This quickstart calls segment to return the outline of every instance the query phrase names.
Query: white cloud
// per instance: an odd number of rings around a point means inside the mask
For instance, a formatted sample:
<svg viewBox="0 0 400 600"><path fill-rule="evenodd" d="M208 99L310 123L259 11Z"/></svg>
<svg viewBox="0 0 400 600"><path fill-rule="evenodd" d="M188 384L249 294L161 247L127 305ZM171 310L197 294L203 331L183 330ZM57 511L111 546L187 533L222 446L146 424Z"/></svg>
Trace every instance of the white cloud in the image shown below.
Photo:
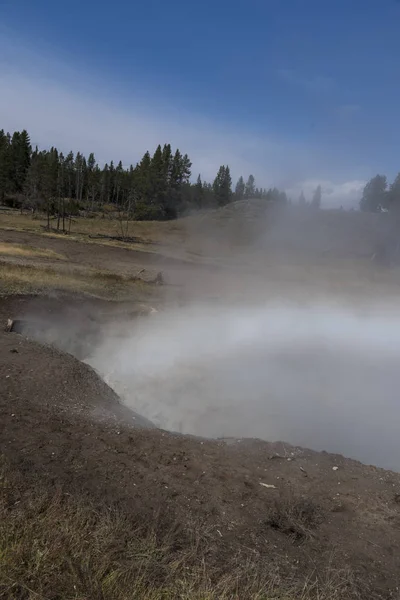
<svg viewBox="0 0 400 600"><path fill-rule="evenodd" d="M302 189L302 179L310 180L317 175L321 165L320 153L309 145L290 139L254 135L234 125L222 124L200 115L180 111L154 91L143 90L138 82L141 94L136 96L123 90L117 95L109 92L109 88L116 89L116 85L107 85L109 75L101 82L94 80L92 74L83 73L60 61L49 59L50 51L40 55L19 41L3 35L0 39L0 127L10 131L26 128L31 136L32 143L44 147L56 146L65 153L72 149L87 154L93 151L99 163L121 160L126 166L139 160L147 149L153 151L158 144L168 142L189 155L193 163L193 177L200 173L205 180L212 181L220 164L229 164L234 181L240 175L254 174L258 186ZM332 186L341 193L330 192L331 201L346 202L346 189L349 199L353 197L353 182Z"/></svg>

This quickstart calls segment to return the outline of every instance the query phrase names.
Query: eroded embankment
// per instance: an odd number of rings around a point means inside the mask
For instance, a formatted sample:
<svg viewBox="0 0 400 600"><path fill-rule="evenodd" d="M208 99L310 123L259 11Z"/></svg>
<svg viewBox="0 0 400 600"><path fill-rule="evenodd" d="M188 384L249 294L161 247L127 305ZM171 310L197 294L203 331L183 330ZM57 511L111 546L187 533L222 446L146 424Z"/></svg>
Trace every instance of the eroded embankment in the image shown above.
<svg viewBox="0 0 400 600"><path fill-rule="evenodd" d="M398 357L400 353L400 313L386 306L358 309L330 303L299 305L266 304L249 307L204 307L199 306L153 314L150 318L138 319L139 309L118 307L118 312L91 303L56 305L45 311L41 302L34 309L32 303L14 314L23 315L15 326L38 341L52 344L90 364L122 399L126 406L163 429L209 438L235 437L285 441L296 445L343 454L370 464L400 471L400 448L396 424L400 417L397 394L400 384Z"/></svg>

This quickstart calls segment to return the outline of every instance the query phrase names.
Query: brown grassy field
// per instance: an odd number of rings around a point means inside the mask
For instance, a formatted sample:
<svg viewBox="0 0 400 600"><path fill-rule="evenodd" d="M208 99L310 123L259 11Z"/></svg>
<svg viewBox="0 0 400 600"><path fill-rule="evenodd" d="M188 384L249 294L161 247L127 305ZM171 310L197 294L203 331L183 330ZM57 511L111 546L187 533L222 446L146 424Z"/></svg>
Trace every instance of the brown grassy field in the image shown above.
<svg viewBox="0 0 400 600"><path fill-rule="evenodd" d="M160 222L134 221L129 224L128 229L128 235L136 237L145 242L156 242L161 241L166 244L170 241L179 243L184 237L184 228L176 222ZM96 235L121 236L121 227L117 217L111 214L104 217L100 215L94 215L89 218L81 217L75 217L71 225L71 236L78 239L83 238L89 238L90 235ZM0 228L7 229L33 232L48 235L53 235L46 231L46 219L43 214L33 218L31 214L22 214L18 211L11 210L0 214ZM56 224L52 222L52 228ZM123 232L126 233L126 227Z"/></svg>

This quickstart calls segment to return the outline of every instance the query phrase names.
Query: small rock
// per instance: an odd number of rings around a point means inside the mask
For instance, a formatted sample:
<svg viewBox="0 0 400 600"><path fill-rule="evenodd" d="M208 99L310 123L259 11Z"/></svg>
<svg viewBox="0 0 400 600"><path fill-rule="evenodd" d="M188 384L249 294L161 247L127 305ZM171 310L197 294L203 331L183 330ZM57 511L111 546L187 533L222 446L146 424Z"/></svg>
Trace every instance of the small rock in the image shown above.
<svg viewBox="0 0 400 600"><path fill-rule="evenodd" d="M333 467L332 468L333 471L337 471L339 467L335 466Z"/></svg>

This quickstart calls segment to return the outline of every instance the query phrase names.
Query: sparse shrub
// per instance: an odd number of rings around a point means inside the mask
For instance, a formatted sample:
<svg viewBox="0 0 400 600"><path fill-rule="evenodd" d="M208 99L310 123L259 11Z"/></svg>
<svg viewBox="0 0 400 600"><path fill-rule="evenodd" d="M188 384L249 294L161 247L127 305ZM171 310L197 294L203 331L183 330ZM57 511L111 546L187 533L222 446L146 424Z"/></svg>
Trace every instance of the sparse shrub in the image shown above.
<svg viewBox="0 0 400 600"><path fill-rule="evenodd" d="M165 220L165 214L160 205L155 205L147 204L143 202L137 202L135 205L134 214L134 218L138 221L142 221L147 220L152 221Z"/></svg>
<svg viewBox="0 0 400 600"><path fill-rule="evenodd" d="M288 496L277 499L272 510L267 519L267 524L271 527L280 531L298 540L302 540L308 538L313 537L313 532L319 524L321 517L321 509L312 499L289 495Z"/></svg>

